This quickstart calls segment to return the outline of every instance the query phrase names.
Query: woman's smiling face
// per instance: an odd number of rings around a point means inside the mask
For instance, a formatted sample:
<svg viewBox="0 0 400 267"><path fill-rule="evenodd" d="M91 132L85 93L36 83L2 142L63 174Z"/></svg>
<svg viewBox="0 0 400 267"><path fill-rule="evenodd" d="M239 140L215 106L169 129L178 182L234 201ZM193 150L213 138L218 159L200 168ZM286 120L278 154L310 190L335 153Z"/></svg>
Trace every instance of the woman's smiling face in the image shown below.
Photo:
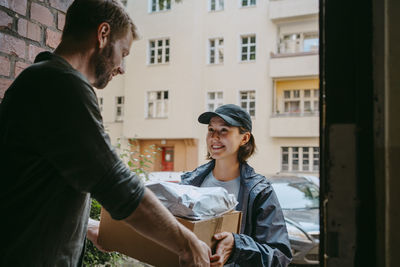
<svg viewBox="0 0 400 267"><path fill-rule="evenodd" d="M245 134L239 134L239 128L234 126L229 126L224 120L217 116L211 118L208 127L208 131L206 140L207 144L207 148L211 158L218 160L221 159L233 157L237 159L238 150L241 145L245 143Z"/></svg>

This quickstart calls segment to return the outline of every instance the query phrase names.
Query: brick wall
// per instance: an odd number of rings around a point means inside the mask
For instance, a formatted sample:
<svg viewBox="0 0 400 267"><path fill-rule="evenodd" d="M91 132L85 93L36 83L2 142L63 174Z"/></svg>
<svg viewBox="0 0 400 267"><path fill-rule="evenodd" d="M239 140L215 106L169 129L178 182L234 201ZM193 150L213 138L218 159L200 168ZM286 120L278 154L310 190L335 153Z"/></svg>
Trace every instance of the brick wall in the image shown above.
<svg viewBox="0 0 400 267"><path fill-rule="evenodd" d="M54 50L60 41L61 35L65 20L65 14L68 7L74 0L0 0L0 103L6 90L21 71L31 64L38 53L47 50Z"/></svg>

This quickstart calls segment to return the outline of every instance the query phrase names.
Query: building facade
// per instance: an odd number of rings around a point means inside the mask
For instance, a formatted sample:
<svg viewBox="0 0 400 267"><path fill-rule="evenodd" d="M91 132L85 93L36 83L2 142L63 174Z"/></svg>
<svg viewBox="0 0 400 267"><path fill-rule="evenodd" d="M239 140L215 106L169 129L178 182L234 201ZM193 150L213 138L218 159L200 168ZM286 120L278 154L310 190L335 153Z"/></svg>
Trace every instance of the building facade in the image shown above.
<svg viewBox="0 0 400 267"><path fill-rule="evenodd" d="M99 103L102 109L104 122L114 144L119 137L122 145L146 154L150 145L155 145L159 152L149 169L156 171L189 171L206 161L206 126L198 123L197 118L202 112L212 110L223 104L234 103L248 110L253 120L253 130L258 150L249 162L257 171L266 175L280 172L303 173L318 175L319 161L319 100L318 59L318 0L185 0L178 2L166 0L148 0L144 1L127 1L127 7L139 31L140 39L134 42L130 55L125 61L126 75L115 78L106 89L98 91Z"/></svg>

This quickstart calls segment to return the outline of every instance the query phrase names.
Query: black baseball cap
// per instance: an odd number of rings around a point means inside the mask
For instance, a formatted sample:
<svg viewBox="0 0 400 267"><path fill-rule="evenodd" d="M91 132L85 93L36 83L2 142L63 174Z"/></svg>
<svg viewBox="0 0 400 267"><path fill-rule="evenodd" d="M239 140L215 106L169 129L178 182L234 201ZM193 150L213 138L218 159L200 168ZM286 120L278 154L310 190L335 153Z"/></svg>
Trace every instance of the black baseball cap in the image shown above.
<svg viewBox="0 0 400 267"><path fill-rule="evenodd" d="M213 112L204 112L198 117L198 121L203 124L209 124L211 118L217 116L223 119L228 125L232 126L243 127L251 132L252 130L252 123L251 118L248 112L240 107L236 105L232 104L227 104L219 107Z"/></svg>

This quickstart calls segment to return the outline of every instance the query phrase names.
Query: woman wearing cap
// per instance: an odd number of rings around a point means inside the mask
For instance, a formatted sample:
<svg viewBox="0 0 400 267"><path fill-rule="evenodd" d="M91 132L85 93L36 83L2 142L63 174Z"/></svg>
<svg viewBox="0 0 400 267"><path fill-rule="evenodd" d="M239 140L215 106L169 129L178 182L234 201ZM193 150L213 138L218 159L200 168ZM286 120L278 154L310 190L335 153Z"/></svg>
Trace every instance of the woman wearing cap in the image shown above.
<svg viewBox="0 0 400 267"><path fill-rule="evenodd" d="M215 252L211 257L211 266L258 266L286 266L290 263L292 256L286 227L282 211L275 193L271 185L264 176L256 173L252 167L248 165L246 161L255 152L255 142L252 132L252 124L250 115L240 107L232 104L228 104L217 108L215 112L206 112L200 115L198 119L199 123L208 124L208 133L206 138L209 162L188 173L182 174L182 184L188 184L203 187L222 186L230 193L235 195L239 203L236 210L242 210L242 226L239 234L224 232L213 236L218 242Z"/></svg>

